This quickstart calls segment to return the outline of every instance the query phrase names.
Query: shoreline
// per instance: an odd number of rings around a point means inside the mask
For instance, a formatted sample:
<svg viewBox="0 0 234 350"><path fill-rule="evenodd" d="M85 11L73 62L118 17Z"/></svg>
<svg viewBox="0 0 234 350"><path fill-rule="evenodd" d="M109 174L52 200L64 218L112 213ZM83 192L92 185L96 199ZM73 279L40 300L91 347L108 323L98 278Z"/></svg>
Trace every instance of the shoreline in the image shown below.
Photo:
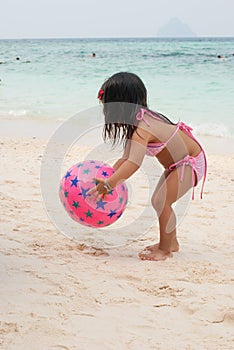
<svg viewBox="0 0 234 350"><path fill-rule="evenodd" d="M38 120L18 119L20 120L6 119L0 119L1 126L0 133L0 137L17 138L28 138L39 139L47 141L51 138L57 129L63 125L66 121L56 121L48 119L44 119L43 121ZM229 137L216 136L206 135L197 135L194 133L195 136L199 141L204 148L207 154L230 155L234 154L234 142L233 138ZM98 131L93 133L91 139L89 137L89 142L93 140L95 146L95 137L99 143L103 141L100 136L101 132L100 127L100 120L98 120L99 126ZM77 134L79 137L79 125L77 122ZM92 127L91 125L87 126L88 132Z"/></svg>

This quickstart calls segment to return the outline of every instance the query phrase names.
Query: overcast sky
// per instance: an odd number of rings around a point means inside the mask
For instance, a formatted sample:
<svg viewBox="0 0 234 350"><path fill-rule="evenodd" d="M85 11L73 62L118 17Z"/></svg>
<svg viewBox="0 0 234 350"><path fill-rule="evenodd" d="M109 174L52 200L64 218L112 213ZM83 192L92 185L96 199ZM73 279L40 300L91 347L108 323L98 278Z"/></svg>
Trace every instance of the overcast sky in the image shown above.
<svg viewBox="0 0 234 350"><path fill-rule="evenodd" d="M164 25L173 17L178 17L182 22L186 23L197 36L234 36L234 0L122 0L114 1L108 0L0 0L0 38L39 38L106 37L155 37L160 27Z"/></svg>

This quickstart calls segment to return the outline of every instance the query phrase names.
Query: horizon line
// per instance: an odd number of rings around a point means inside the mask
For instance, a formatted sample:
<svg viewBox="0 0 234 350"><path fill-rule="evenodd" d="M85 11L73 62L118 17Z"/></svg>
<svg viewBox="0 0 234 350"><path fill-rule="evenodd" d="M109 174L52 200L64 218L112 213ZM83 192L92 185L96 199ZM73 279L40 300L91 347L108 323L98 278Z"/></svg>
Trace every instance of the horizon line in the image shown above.
<svg viewBox="0 0 234 350"><path fill-rule="evenodd" d="M194 35L196 36L128 36L119 36L107 37L103 36L97 37L68 37L70 36L64 37L25 37L19 38L15 37L5 38L7 37L1 38L0 36L0 40L54 40L75 39L79 39L83 40L88 39L94 40L92 39L195 39L224 38L234 38L234 34L232 37L231 35L225 36L210 36L208 35L198 36Z"/></svg>

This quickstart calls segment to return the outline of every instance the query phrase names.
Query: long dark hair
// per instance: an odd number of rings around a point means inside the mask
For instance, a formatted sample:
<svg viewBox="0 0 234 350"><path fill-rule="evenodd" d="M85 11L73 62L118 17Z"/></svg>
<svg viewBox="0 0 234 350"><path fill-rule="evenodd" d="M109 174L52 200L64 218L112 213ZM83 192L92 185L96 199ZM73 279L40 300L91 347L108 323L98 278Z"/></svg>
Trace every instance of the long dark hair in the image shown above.
<svg viewBox="0 0 234 350"><path fill-rule="evenodd" d="M164 121L168 123L173 124L167 117L159 113L149 110L147 103L147 91L145 86L141 79L136 74L127 72L121 72L115 74L105 81L99 90L98 97L103 102L103 110L105 118L105 125L103 131L103 137L105 141L110 140L113 145L123 141L125 145L127 140L131 138L134 132L137 128L138 121L136 119L136 115L142 107L159 117Z"/></svg>

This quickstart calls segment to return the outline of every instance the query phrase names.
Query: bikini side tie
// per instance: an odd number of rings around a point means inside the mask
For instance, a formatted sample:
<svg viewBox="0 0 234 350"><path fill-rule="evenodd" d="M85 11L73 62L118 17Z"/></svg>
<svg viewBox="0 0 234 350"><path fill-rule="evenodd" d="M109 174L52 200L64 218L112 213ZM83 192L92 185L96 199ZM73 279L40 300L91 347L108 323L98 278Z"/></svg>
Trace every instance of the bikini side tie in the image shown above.
<svg viewBox="0 0 234 350"><path fill-rule="evenodd" d="M192 200L194 200L194 193L195 183L194 168L196 163L196 159L192 156L187 155L182 159L174 163L169 166L169 170L173 170L179 166L182 165L182 169L180 179L181 183L183 181L184 177L185 166L188 165L190 165L192 168L192 183L193 189L192 196Z"/></svg>
<svg viewBox="0 0 234 350"><path fill-rule="evenodd" d="M190 134L192 134L192 130L194 130L189 126L182 122L179 122L178 125L180 129L181 130L186 132Z"/></svg>

